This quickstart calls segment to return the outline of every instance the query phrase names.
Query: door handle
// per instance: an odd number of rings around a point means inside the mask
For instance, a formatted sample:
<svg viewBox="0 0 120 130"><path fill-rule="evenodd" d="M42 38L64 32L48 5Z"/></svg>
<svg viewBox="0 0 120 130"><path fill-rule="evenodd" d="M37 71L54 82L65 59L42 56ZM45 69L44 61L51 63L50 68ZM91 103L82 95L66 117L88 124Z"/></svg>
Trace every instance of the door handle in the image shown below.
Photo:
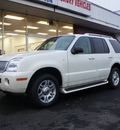
<svg viewBox="0 0 120 130"><path fill-rule="evenodd" d="M94 60L96 58L93 57L89 57L89 60Z"/></svg>
<svg viewBox="0 0 120 130"><path fill-rule="evenodd" d="M110 56L109 55L109 59L112 59L114 57Z"/></svg>

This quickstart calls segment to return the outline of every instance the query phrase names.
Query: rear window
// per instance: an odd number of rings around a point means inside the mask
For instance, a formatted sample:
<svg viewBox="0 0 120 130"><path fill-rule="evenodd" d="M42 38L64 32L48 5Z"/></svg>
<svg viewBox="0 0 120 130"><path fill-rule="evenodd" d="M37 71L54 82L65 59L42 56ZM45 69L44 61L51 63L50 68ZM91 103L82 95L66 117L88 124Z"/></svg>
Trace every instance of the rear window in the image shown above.
<svg viewBox="0 0 120 130"><path fill-rule="evenodd" d="M120 53L120 43L116 40L109 40L113 48L116 53Z"/></svg>

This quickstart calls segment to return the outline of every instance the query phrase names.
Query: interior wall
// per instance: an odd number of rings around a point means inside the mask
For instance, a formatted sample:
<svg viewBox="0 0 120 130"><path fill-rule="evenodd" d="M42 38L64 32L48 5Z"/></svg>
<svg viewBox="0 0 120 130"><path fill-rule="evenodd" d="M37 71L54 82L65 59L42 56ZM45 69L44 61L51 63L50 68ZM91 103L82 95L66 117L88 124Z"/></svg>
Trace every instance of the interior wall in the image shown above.
<svg viewBox="0 0 120 130"><path fill-rule="evenodd" d="M29 43L29 51L32 51L33 50L47 39L43 38L35 37L29 37L28 41Z"/></svg>
<svg viewBox="0 0 120 130"><path fill-rule="evenodd" d="M0 38L0 56L2 53L2 38Z"/></svg>
<svg viewBox="0 0 120 130"><path fill-rule="evenodd" d="M7 34L4 38L4 46L5 54L7 54L19 52L26 51L26 39L25 35L21 35L11 36L7 36ZM32 51L33 50L39 45L47 39L44 38L30 37L28 39L29 45L28 43L29 47L29 51ZM1 42L0 47L1 47L0 50L2 47L2 39L0 39L0 44Z"/></svg>
<svg viewBox="0 0 120 130"><path fill-rule="evenodd" d="M6 36L4 39L4 46L5 54L10 54L8 53L16 52L25 51L26 49L25 50L26 47L25 42L26 44L25 36L23 35L20 35L16 36Z"/></svg>

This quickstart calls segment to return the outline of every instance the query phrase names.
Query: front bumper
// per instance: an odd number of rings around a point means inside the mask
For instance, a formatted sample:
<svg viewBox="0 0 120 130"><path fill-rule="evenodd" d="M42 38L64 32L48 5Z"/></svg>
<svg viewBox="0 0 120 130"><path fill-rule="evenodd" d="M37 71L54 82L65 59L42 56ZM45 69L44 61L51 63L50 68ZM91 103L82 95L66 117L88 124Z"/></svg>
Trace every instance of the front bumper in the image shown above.
<svg viewBox="0 0 120 130"><path fill-rule="evenodd" d="M5 73L0 73L0 90L14 93L25 93L31 76L32 75L28 72L3 72ZM16 80L18 79L25 79L23 80Z"/></svg>

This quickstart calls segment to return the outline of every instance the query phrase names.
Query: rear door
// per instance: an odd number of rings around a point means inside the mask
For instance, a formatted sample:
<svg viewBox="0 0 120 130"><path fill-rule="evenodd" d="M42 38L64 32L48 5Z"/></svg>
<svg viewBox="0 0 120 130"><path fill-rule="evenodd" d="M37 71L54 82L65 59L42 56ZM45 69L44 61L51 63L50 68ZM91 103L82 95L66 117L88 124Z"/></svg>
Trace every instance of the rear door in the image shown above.
<svg viewBox="0 0 120 130"><path fill-rule="evenodd" d="M93 52L96 58L97 66L97 73L98 81L106 80L108 77L110 70L110 64L112 60L112 54L111 54L108 46L105 40L106 39L100 38L92 37L94 38L91 38L93 45L94 48Z"/></svg>

